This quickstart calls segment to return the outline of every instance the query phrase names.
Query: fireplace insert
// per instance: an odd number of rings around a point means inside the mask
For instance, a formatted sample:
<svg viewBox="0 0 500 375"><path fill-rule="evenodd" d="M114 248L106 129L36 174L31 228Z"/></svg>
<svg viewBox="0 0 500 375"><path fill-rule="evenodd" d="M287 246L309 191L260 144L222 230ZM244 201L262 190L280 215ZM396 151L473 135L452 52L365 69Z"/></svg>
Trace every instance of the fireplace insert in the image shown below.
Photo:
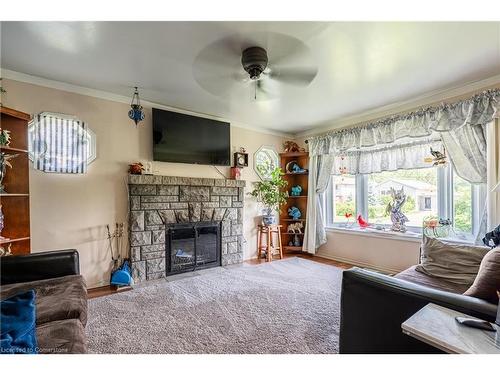
<svg viewBox="0 0 500 375"><path fill-rule="evenodd" d="M196 223L174 224L167 227L166 232L166 274L167 276L221 265L221 249L220 222L198 222Z"/></svg>

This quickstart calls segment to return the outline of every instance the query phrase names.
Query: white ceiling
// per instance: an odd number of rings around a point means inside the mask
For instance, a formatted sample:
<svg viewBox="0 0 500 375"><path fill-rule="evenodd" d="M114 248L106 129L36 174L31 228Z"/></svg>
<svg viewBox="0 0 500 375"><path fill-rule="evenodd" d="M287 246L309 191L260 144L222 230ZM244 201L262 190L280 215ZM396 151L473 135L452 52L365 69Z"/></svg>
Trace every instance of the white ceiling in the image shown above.
<svg viewBox="0 0 500 375"><path fill-rule="evenodd" d="M432 91L454 87L500 74L500 23L450 22L425 23L287 22L2 22L1 43L1 68L123 95L131 95L131 86L140 86L142 98L149 101L219 117L245 125L261 127L282 132L299 133L365 111L416 97ZM223 98L215 96L200 87L193 76L193 65L199 53L209 45L221 39L237 35L266 46L271 62L274 54L282 54L279 46L269 46L269 41L257 35L280 33L298 39L309 48L311 60L316 63L318 74L309 86L297 88L286 85L280 86L278 99L267 101L253 101L253 92Z"/></svg>

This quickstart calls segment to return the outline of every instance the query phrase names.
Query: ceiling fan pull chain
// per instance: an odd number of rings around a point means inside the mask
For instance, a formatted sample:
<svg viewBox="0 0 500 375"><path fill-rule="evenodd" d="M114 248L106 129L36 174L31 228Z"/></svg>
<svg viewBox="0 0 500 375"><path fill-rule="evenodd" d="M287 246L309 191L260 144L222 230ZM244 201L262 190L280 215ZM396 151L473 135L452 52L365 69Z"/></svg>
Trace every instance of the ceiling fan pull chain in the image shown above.
<svg viewBox="0 0 500 375"><path fill-rule="evenodd" d="M254 100L256 100L257 86L257 80L253 81L255 82L254 89Z"/></svg>

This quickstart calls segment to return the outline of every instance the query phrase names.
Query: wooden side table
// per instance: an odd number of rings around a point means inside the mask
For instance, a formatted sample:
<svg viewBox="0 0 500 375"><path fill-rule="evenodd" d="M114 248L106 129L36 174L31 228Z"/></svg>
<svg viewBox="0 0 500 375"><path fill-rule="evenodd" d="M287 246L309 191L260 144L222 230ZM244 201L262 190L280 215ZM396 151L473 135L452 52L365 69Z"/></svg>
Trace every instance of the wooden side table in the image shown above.
<svg viewBox="0 0 500 375"><path fill-rule="evenodd" d="M283 249L281 235L281 231L282 225L258 225L257 244L257 250L259 260L262 256L262 252L265 251L266 253L266 261L272 261L273 252L276 251L279 253L280 259L283 259ZM276 247L273 239L273 235L276 235L277 239L277 245Z"/></svg>
<svg viewBox="0 0 500 375"><path fill-rule="evenodd" d="M494 325L497 330L496 332L482 330L465 326L456 322L455 317L457 316L473 318L470 316L432 303L427 305L412 316L402 324L402 331L406 334L441 350L447 353L460 354L500 354L500 326Z"/></svg>

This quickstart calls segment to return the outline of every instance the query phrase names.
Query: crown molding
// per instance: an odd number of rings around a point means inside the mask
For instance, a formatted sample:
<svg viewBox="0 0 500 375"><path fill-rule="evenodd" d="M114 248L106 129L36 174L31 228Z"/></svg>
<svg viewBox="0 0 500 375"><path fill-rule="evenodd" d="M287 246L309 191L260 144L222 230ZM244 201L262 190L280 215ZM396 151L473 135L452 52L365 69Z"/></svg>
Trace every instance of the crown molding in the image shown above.
<svg viewBox="0 0 500 375"><path fill-rule="evenodd" d="M87 96L111 101L121 103L130 104L131 97L121 95L105 91L45 78L2 68L0 68L0 76L6 79L27 83L35 85L59 90ZM180 113L221 121L229 122L232 126L284 138L293 138L293 133L281 132L265 128L237 122L232 122L228 119L220 117L176 107L166 105L141 99L141 104L146 107L157 108Z"/></svg>
<svg viewBox="0 0 500 375"><path fill-rule="evenodd" d="M326 133L330 131L348 127L353 127L360 124L376 120L403 112L413 110L457 97L468 94L496 85L500 85L500 74L481 80L474 81L461 85L459 85L449 88L435 90L410 99L389 104L388 105L371 109L355 115L349 116L332 121L325 125L317 127L301 132L295 134L295 138L309 137Z"/></svg>

